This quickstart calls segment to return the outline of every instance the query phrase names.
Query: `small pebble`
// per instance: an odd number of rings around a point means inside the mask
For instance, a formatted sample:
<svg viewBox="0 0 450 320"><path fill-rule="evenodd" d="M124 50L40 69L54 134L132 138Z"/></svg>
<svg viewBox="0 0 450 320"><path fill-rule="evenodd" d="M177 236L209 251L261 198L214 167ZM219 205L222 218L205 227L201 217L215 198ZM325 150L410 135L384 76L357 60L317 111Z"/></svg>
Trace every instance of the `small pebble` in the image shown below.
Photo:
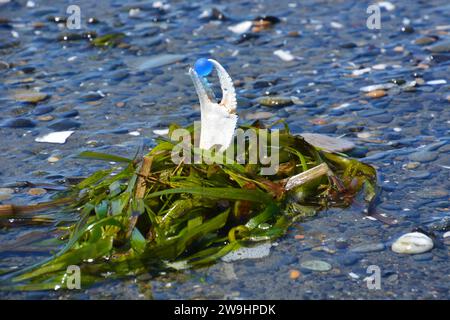
<svg viewBox="0 0 450 320"><path fill-rule="evenodd" d="M299 271L294 269L295 270L290 270L290 274L289 275L290 279L294 280L300 277L300 273Z"/></svg>
<svg viewBox="0 0 450 320"><path fill-rule="evenodd" d="M273 52L273 53L282 60L288 62L293 60L296 58L289 52L291 51L283 50L277 50Z"/></svg>
<svg viewBox="0 0 450 320"><path fill-rule="evenodd" d="M45 189L41 188L32 188L30 189L29 189L27 193L30 195L35 196L39 196L44 194L48 192Z"/></svg>
<svg viewBox="0 0 450 320"><path fill-rule="evenodd" d="M270 112L266 112L260 111L262 112L258 112L246 113L244 117L247 120L260 120L272 118L275 114Z"/></svg>
<svg viewBox="0 0 450 320"><path fill-rule="evenodd" d="M320 260L309 260L301 263L301 267L308 270L321 272L325 272L331 270L332 268L331 264L330 264L327 262Z"/></svg>
<svg viewBox="0 0 450 320"><path fill-rule="evenodd" d="M46 122L51 121L54 119L54 116L50 115L41 115L43 116L39 116L38 115L37 120Z"/></svg>
<svg viewBox="0 0 450 320"><path fill-rule="evenodd" d="M371 137L373 135L369 132L358 132L357 135L358 138L363 139L367 139Z"/></svg>
<svg viewBox="0 0 450 320"><path fill-rule="evenodd" d="M411 170L415 169L420 166L420 162L410 162L406 164L405 167L406 169Z"/></svg>
<svg viewBox="0 0 450 320"><path fill-rule="evenodd" d="M384 90L373 90L375 91L368 92L365 96L372 98L380 98L385 96L386 95L386 91Z"/></svg>
<svg viewBox="0 0 450 320"><path fill-rule="evenodd" d="M17 101L22 102L33 103L37 103L47 99L48 95L45 93L39 92L32 90L20 90L22 91L18 91L13 94L13 98Z"/></svg>
<svg viewBox="0 0 450 320"><path fill-rule="evenodd" d="M47 158L47 161L50 163L54 163L60 160L60 158L56 156L49 156L51 157Z"/></svg>
<svg viewBox="0 0 450 320"><path fill-rule="evenodd" d="M351 272L350 271L349 276L353 279L359 279L360 277L358 274Z"/></svg>
<svg viewBox="0 0 450 320"><path fill-rule="evenodd" d="M431 250L434 245L432 239L422 233L417 232L408 233L403 235L396 240L392 245L392 251L397 253L408 254L417 254L426 252Z"/></svg>
<svg viewBox="0 0 450 320"><path fill-rule="evenodd" d="M425 36L427 37L422 37L415 40L414 43L414 44L419 45L427 45L432 43L436 41L437 39L435 37L431 37Z"/></svg>
<svg viewBox="0 0 450 320"><path fill-rule="evenodd" d="M263 106L272 107L280 107L289 106L293 104L292 100L290 97L276 96L266 96L268 97L263 97L259 98L256 102Z"/></svg>

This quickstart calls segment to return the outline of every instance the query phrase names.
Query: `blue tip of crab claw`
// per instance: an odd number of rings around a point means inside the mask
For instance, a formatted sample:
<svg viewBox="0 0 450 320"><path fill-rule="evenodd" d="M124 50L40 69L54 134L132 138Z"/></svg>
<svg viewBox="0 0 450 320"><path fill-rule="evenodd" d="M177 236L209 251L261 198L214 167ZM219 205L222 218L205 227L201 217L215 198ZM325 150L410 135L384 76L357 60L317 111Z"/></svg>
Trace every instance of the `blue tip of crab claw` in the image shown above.
<svg viewBox="0 0 450 320"><path fill-rule="evenodd" d="M212 73L213 68L213 64L209 60L204 58L201 58L197 60L194 65L194 69L197 73L199 75L203 77L205 77Z"/></svg>

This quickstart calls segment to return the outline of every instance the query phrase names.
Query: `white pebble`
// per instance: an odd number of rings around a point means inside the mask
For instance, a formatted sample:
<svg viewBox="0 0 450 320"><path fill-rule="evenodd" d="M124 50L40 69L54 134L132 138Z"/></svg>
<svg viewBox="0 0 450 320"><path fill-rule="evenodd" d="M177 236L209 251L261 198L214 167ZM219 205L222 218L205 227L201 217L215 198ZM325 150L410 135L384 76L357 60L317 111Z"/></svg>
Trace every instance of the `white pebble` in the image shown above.
<svg viewBox="0 0 450 320"><path fill-rule="evenodd" d="M359 132L358 134L357 132L357 137L362 139L366 139L371 137L371 136L370 132Z"/></svg>
<svg viewBox="0 0 450 320"><path fill-rule="evenodd" d="M343 25L341 23L335 22L334 21L330 23L330 26L333 28L339 29L343 28Z"/></svg>
<svg viewBox="0 0 450 320"><path fill-rule="evenodd" d="M140 132L138 131L133 131L129 132L129 135L135 136L139 136L140 134Z"/></svg>
<svg viewBox="0 0 450 320"><path fill-rule="evenodd" d="M333 108L333 109L337 110L346 108L351 105L349 104L351 103L344 103L342 104L341 104Z"/></svg>
<svg viewBox="0 0 450 320"><path fill-rule="evenodd" d="M372 69L377 70L384 70L388 67L387 66L386 64L377 64L373 66L372 65Z"/></svg>
<svg viewBox="0 0 450 320"><path fill-rule="evenodd" d="M74 131L61 131L59 132L53 132L36 138L35 141L38 142L52 143L63 144L65 143L68 137L74 133Z"/></svg>
<svg viewBox="0 0 450 320"><path fill-rule="evenodd" d="M442 79L438 79L440 80L435 80L427 81L426 84L431 85L436 85L445 84L447 83L446 80Z"/></svg>
<svg viewBox="0 0 450 320"><path fill-rule="evenodd" d="M232 31L233 33L240 34L247 32L252 26L252 21L245 21L229 27L228 26L228 30Z"/></svg>
<svg viewBox="0 0 450 320"><path fill-rule="evenodd" d="M396 85L392 83L387 83L385 84L379 84L371 85L363 87L360 88L360 91L365 92L370 92L376 90L389 89L394 87Z"/></svg>
<svg viewBox="0 0 450 320"><path fill-rule="evenodd" d="M153 133L157 135L162 135L160 136L167 135L169 133L169 129L168 128L166 129L159 129L153 130Z"/></svg>
<svg viewBox="0 0 450 320"><path fill-rule="evenodd" d="M275 52L274 50L274 55L278 56L281 60L289 62L290 61L294 60L296 58L289 52L291 51L283 50L276 50Z"/></svg>
<svg viewBox="0 0 450 320"><path fill-rule="evenodd" d="M392 251L397 253L412 254L417 254L426 252L432 249L434 245L432 239L422 233L417 232L408 233L403 235L396 240L392 245Z"/></svg>
<svg viewBox="0 0 450 320"><path fill-rule="evenodd" d="M140 9L138 8L133 8L129 10L129 16L131 17L135 17L139 15L140 13Z"/></svg>
<svg viewBox="0 0 450 320"><path fill-rule="evenodd" d="M353 70L352 75L357 76L358 76L362 75L371 71L371 68L369 67L361 69Z"/></svg>
<svg viewBox="0 0 450 320"><path fill-rule="evenodd" d="M450 237L450 231L448 231L444 233L443 238L445 238Z"/></svg>
<svg viewBox="0 0 450 320"><path fill-rule="evenodd" d="M391 11L395 9L395 5L388 1L380 1L382 2L378 2L377 5L387 10L387 11Z"/></svg>
<svg viewBox="0 0 450 320"><path fill-rule="evenodd" d="M350 271L349 276L353 279L359 279L360 277L358 274L351 272Z"/></svg>
<svg viewBox="0 0 450 320"><path fill-rule="evenodd" d="M51 156L47 159L48 162L53 163L54 163L60 160L60 158L56 156Z"/></svg>

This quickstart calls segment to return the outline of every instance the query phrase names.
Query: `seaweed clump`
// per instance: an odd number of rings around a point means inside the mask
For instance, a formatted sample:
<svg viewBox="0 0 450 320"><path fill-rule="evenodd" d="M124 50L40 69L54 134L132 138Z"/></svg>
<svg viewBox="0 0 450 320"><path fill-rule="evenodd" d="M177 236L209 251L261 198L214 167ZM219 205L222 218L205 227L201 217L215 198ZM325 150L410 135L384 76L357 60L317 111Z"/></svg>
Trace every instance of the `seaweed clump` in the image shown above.
<svg viewBox="0 0 450 320"><path fill-rule="evenodd" d="M10 278L18 289L26 290L62 288L67 277L66 268L70 265L77 265L81 268L82 284L88 284L107 276L122 276L148 272L202 266L210 264L233 250L262 241L269 241L283 236L294 221L305 219L328 207L345 207L350 205L358 194L362 194L367 202L371 202L375 198L376 172L373 167L339 153L332 153L313 146L305 141L302 137L291 134L287 126L279 132L279 147L276 151L279 161L278 171L273 175L261 175L261 164L241 164L228 158L225 164L209 163L173 163L170 153L178 142L161 137L155 147L141 159L132 159L92 152L83 152L80 157L112 161L118 164L108 169L97 171L67 191L58 195L61 210L77 214L77 220L70 223L60 223L57 227L64 242L63 249L45 261L15 273ZM261 123L246 127L261 131ZM298 177L297 182L289 187L290 177ZM248 155L252 146L248 144L245 151ZM193 127L188 127L189 132L193 132ZM193 147L193 153L200 151ZM170 132L178 127L173 125Z"/></svg>

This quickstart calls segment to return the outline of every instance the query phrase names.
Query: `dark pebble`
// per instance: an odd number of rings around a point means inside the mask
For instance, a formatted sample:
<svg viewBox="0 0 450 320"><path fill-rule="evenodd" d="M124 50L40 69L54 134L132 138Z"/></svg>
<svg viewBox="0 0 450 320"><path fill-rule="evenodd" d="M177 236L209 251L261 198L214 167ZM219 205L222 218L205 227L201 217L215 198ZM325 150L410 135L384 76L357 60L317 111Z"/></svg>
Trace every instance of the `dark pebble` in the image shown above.
<svg viewBox="0 0 450 320"><path fill-rule="evenodd" d="M245 42L250 40L254 40L259 38L259 35L254 33L243 33L235 42L235 44L241 44Z"/></svg>
<svg viewBox="0 0 450 320"><path fill-rule="evenodd" d="M116 129L111 131L111 133L116 134L125 134L129 132L129 130L125 128L118 128Z"/></svg>
<svg viewBox="0 0 450 320"><path fill-rule="evenodd" d="M349 152L346 153L352 157L358 158L362 158L366 156L366 155L369 150L367 147L362 147L358 146Z"/></svg>
<svg viewBox="0 0 450 320"><path fill-rule="evenodd" d="M414 28L412 26L406 25L408 26L403 26L401 29L402 32L405 33L412 33L414 32Z"/></svg>
<svg viewBox="0 0 450 320"><path fill-rule="evenodd" d="M351 49L357 47L357 45L356 44L352 42L347 42L349 43L344 43L338 46L341 48L346 49Z"/></svg>
<svg viewBox="0 0 450 320"><path fill-rule="evenodd" d="M397 189L397 185L394 183L382 183L382 185L381 186L384 191L391 192L396 190Z"/></svg>
<svg viewBox="0 0 450 320"><path fill-rule="evenodd" d="M115 72L113 72L110 76L110 78L117 81L120 81L127 78L129 75L129 73L127 71L123 70L119 70Z"/></svg>
<svg viewBox="0 0 450 320"><path fill-rule="evenodd" d="M430 162L436 160L438 156L438 154L437 152L419 151L417 152L415 152L409 155L409 159L412 161L415 161L423 163Z"/></svg>
<svg viewBox="0 0 450 320"><path fill-rule="evenodd" d="M32 112L35 115L41 115L49 113L53 111L54 109L54 107L50 106L39 106L35 108L34 108Z"/></svg>
<svg viewBox="0 0 450 320"><path fill-rule="evenodd" d="M380 115L372 116L371 119L379 123L384 123L382 124L389 123L393 120L393 116L389 114L382 114Z"/></svg>
<svg viewBox="0 0 450 320"><path fill-rule="evenodd" d="M416 261L428 261L433 259L433 254L430 252L426 253L413 255L413 259Z"/></svg>
<svg viewBox="0 0 450 320"><path fill-rule="evenodd" d="M347 239L343 238L337 238L335 241L335 245L337 249L344 249L348 247L348 243Z"/></svg>
<svg viewBox="0 0 450 320"><path fill-rule="evenodd" d="M72 120L66 119L59 121L54 123L47 127L56 131L63 131L71 129L80 127L81 125L81 123Z"/></svg>
<svg viewBox="0 0 450 320"><path fill-rule="evenodd" d="M348 266L354 265L355 264L360 260L362 259L362 256L358 254L354 253L348 253L344 255L337 258L338 262L343 265Z"/></svg>
<svg viewBox="0 0 450 320"><path fill-rule="evenodd" d="M434 63L442 63L446 62L450 60L450 55L440 54L434 54L430 56L430 60Z"/></svg>
<svg viewBox="0 0 450 320"><path fill-rule="evenodd" d="M237 99L237 103L240 109L241 108L248 108L252 106L253 105L252 101L246 98L242 97L238 97Z"/></svg>
<svg viewBox="0 0 450 320"><path fill-rule="evenodd" d="M328 124L326 125L318 126L313 129L314 132L317 133L321 133L326 134L335 133L337 129L337 125L335 124Z"/></svg>
<svg viewBox="0 0 450 320"><path fill-rule="evenodd" d="M75 117L79 115L79 114L78 110L69 110L71 111L64 112L60 114L60 117L65 118Z"/></svg>
<svg viewBox="0 0 450 320"><path fill-rule="evenodd" d="M26 128L35 127L36 125L36 123L32 120L25 118L17 118L13 119L10 119L5 121L2 126L4 127L15 128Z"/></svg>
<svg viewBox="0 0 450 320"><path fill-rule="evenodd" d="M84 101L94 101L102 99L103 97L104 96L97 92L89 92L81 97L81 100Z"/></svg>

